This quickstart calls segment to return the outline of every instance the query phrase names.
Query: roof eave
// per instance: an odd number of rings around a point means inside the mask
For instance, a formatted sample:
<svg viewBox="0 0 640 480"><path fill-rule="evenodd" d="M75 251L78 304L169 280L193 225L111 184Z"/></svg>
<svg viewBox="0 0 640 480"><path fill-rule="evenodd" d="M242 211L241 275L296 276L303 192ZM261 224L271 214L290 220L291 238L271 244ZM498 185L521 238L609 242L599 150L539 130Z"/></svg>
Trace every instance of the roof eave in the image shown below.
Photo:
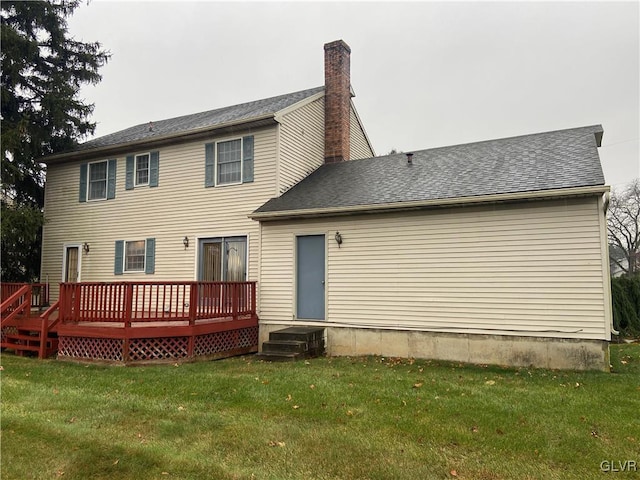
<svg viewBox="0 0 640 480"><path fill-rule="evenodd" d="M249 119L250 120L233 121L200 128L178 133L172 133L128 142L82 150L77 150L43 157L40 161L48 165L69 161L99 157L107 157L133 151L159 147L189 141L193 141L224 133L231 133L243 130L260 128L276 124L274 112Z"/></svg>
<svg viewBox="0 0 640 480"><path fill-rule="evenodd" d="M369 213L382 213L386 212L455 206L464 206L515 201L538 200L582 196L601 195L609 191L610 187L606 185L563 188L535 191L521 192L440 199L405 202L387 203L299 210L293 210L274 212L254 212L248 217L257 221L273 221L291 219L313 218L329 216L349 215Z"/></svg>

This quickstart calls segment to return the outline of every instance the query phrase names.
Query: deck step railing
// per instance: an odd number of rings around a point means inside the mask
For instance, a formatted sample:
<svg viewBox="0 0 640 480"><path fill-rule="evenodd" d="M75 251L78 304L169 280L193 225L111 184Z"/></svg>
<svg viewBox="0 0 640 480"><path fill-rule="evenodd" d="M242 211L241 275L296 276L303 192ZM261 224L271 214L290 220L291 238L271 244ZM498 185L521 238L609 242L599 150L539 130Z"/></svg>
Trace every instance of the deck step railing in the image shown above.
<svg viewBox="0 0 640 480"><path fill-rule="evenodd" d="M61 323L80 322L123 322L127 324L134 322L187 321L193 324L200 319L229 318L234 319L256 314L256 282L116 282L112 283L92 282L60 283L59 310Z"/></svg>
<svg viewBox="0 0 640 480"><path fill-rule="evenodd" d="M29 285L31 288L31 307L42 310L49 306L49 285L46 283L18 283L4 282L0 284L0 300L3 302L25 285Z"/></svg>

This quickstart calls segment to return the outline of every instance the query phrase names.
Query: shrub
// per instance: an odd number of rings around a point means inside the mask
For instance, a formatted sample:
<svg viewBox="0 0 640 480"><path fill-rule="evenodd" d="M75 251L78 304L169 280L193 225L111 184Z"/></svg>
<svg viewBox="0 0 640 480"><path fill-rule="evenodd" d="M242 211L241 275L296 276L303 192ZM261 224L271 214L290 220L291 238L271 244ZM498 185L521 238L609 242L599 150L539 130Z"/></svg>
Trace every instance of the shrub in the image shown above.
<svg viewBox="0 0 640 480"><path fill-rule="evenodd" d="M640 275L626 276L611 279L611 284L613 311L614 328L619 331L621 335L632 337L640 336Z"/></svg>

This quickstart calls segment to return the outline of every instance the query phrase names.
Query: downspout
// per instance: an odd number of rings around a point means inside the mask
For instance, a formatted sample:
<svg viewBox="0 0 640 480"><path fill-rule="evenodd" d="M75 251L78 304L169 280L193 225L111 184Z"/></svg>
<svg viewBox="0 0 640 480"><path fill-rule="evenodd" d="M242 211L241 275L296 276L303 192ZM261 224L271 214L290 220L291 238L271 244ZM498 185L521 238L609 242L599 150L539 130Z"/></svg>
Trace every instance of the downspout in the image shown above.
<svg viewBox="0 0 640 480"><path fill-rule="evenodd" d="M603 212L605 219L605 226L607 221L606 215L610 201L610 191L606 191L603 196L604 199L603 204ZM611 318L611 323L610 327L613 334L619 336L621 332L615 330L614 326L613 315L613 307L612 305ZM610 271L608 272L609 284L611 281L611 276ZM607 255L609 255L609 246L607 240ZM608 270L610 270L610 262L607 262ZM611 301L612 302L611 293L610 294ZM611 291L610 286L609 289Z"/></svg>

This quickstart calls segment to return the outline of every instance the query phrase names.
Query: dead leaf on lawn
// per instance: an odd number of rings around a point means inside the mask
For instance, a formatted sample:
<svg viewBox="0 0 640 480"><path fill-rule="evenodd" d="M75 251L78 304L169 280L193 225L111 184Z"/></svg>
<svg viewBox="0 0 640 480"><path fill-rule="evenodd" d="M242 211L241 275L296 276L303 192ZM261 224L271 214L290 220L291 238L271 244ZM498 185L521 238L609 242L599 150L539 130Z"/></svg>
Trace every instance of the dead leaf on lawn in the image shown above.
<svg viewBox="0 0 640 480"><path fill-rule="evenodd" d="M291 401L292 399L292 398L291 394L288 394L286 398L286 401Z"/></svg>
<svg viewBox="0 0 640 480"><path fill-rule="evenodd" d="M53 392L54 395L58 395L59 394L59 390L58 389L54 389Z"/></svg>
<svg viewBox="0 0 640 480"><path fill-rule="evenodd" d="M308 387L311 389L315 389L316 388L314 384L312 384Z"/></svg>
<svg viewBox="0 0 640 480"><path fill-rule="evenodd" d="M75 423L76 419L76 417L72 417L69 421L69 423Z"/></svg>
<svg viewBox="0 0 640 480"><path fill-rule="evenodd" d="M271 447L283 447L286 445L285 442L279 441L269 441L268 445Z"/></svg>
<svg viewBox="0 0 640 480"><path fill-rule="evenodd" d="M413 384L413 388L419 388L423 386L423 383L422 382L418 382L418 383Z"/></svg>
<svg viewBox="0 0 640 480"><path fill-rule="evenodd" d="M451 470L450 473L451 476L456 477L458 476L457 471L455 470Z"/></svg>
<svg viewBox="0 0 640 480"><path fill-rule="evenodd" d="M113 465L117 465L119 463L119 459L116 459L113 463Z"/></svg>
<svg viewBox="0 0 640 480"><path fill-rule="evenodd" d="M3 366L0 365L0 371L3 371L4 370Z"/></svg>
<svg viewBox="0 0 640 480"><path fill-rule="evenodd" d="M477 433L479 430L478 426L472 426L471 428L471 432L473 433Z"/></svg>
<svg viewBox="0 0 640 480"><path fill-rule="evenodd" d="M297 405L293 405L293 407L292 408L297 410L297 409L301 408Z"/></svg>
<svg viewBox="0 0 640 480"><path fill-rule="evenodd" d="M493 380L489 380L484 383L487 385L495 385L496 382Z"/></svg>
<svg viewBox="0 0 640 480"><path fill-rule="evenodd" d="M178 410L181 411L185 410L185 407L181 405L179 407L178 405Z"/></svg>

